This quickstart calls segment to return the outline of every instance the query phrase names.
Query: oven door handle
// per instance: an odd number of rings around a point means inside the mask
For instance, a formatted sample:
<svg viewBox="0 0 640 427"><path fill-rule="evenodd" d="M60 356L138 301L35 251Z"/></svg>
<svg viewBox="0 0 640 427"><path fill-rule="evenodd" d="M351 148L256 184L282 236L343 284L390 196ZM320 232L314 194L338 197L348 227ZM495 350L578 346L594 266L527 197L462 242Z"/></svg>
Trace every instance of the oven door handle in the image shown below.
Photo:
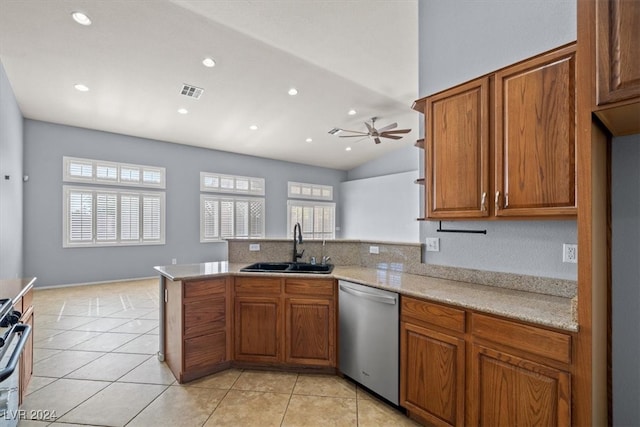
<svg viewBox="0 0 640 427"><path fill-rule="evenodd" d="M19 359L24 347L31 332L31 327L26 324L16 324L11 330L7 339L5 345L9 345L9 344L17 334L21 334L20 339L14 348L6 367L2 368L0 371L0 382L11 376L18 366Z"/></svg>

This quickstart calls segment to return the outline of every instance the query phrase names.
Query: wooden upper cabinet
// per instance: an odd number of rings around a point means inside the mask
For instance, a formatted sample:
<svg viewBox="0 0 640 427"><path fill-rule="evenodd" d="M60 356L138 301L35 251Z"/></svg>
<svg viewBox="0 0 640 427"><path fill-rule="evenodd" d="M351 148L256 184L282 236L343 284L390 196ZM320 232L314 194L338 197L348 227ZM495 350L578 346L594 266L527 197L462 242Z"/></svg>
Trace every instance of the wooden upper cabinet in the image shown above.
<svg viewBox="0 0 640 427"><path fill-rule="evenodd" d="M581 43L589 43L588 49L584 48L582 55L588 55L588 63L595 69L592 93L589 95L592 109L613 136L634 134L640 132L640 5L637 0L596 0L586 2L582 5L590 18L580 25L588 28L581 33L590 35L582 39Z"/></svg>
<svg viewBox="0 0 640 427"><path fill-rule="evenodd" d="M493 195L496 216L549 216L576 215L575 152L576 143L575 124L575 44L498 71L495 76L495 191Z"/></svg>
<svg viewBox="0 0 640 427"><path fill-rule="evenodd" d="M430 218L452 218L483 217L488 216L487 202L489 187L489 77L484 77L427 98L425 112L426 124L426 146L425 175L427 179L426 216Z"/></svg>
<svg viewBox="0 0 640 427"><path fill-rule="evenodd" d="M596 1L596 26L597 96L596 105L601 105L633 98L640 97L640 3L636 0L613 0L603 1Z"/></svg>

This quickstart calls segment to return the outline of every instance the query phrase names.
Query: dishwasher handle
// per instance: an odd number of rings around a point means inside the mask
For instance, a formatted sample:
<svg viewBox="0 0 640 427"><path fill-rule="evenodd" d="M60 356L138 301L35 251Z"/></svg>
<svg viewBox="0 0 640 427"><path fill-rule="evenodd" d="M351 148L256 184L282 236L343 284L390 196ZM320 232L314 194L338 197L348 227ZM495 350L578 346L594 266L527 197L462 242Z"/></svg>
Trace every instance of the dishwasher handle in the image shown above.
<svg viewBox="0 0 640 427"><path fill-rule="evenodd" d="M342 284L340 284L339 287L340 290L349 294L367 299L378 302L386 304L395 305L397 300L396 297L386 296L357 290Z"/></svg>

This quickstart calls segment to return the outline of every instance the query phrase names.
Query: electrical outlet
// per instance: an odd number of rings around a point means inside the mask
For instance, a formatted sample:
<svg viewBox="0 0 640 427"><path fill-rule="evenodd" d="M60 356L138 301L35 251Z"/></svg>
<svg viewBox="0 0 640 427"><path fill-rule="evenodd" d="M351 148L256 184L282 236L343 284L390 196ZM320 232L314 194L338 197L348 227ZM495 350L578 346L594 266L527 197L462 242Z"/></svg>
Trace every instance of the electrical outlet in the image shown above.
<svg viewBox="0 0 640 427"><path fill-rule="evenodd" d="M177 264L177 258L172 258L172 264L175 264L173 265Z"/></svg>
<svg viewBox="0 0 640 427"><path fill-rule="evenodd" d="M439 252L439 238L426 238L426 251L435 252Z"/></svg>
<svg viewBox="0 0 640 427"><path fill-rule="evenodd" d="M369 249L369 253L372 254L379 254L379 247L377 246L370 246Z"/></svg>
<svg viewBox="0 0 640 427"><path fill-rule="evenodd" d="M252 251L260 251L260 244L250 244L249 246L249 250Z"/></svg>
<svg viewBox="0 0 640 427"><path fill-rule="evenodd" d="M578 248L576 244L563 244L563 263L577 263L578 253Z"/></svg>

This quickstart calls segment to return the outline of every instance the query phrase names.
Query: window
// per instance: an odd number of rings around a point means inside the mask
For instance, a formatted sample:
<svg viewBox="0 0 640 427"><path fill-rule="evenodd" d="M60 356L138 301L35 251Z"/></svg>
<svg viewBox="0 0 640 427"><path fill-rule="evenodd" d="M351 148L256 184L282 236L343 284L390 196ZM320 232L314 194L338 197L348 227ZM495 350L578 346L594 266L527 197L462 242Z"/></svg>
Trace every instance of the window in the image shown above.
<svg viewBox="0 0 640 427"><path fill-rule="evenodd" d="M63 186L64 200L64 232L63 247L111 246L116 245L140 245L165 244L164 227L165 193L161 192L138 191L91 187L81 187Z"/></svg>
<svg viewBox="0 0 640 427"><path fill-rule="evenodd" d="M216 173L200 172L200 191L230 193L238 194L265 195L265 183L264 178L248 177L218 174Z"/></svg>
<svg viewBox="0 0 640 427"><path fill-rule="evenodd" d="M201 202L201 242L216 241L227 238L264 238L264 198L245 198L202 194L200 198Z"/></svg>
<svg viewBox="0 0 640 427"><path fill-rule="evenodd" d="M288 198L305 199L325 200L329 201L333 200L333 187L331 186L310 184L294 182L288 182Z"/></svg>
<svg viewBox="0 0 640 427"><path fill-rule="evenodd" d="M165 188L165 168L103 161L97 160L68 157L63 157L64 182L73 182L96 183L104 185L132 186L148 188Z"/></svg>
<svg viewBox="0 0 640 427"><path fill-rule="evenodd" d="M70 157L64 156L63 160L64 182L99 184L101 186L63 186L64 223L63 228L63 247L78 247L165 244L165 193L161 191L149 191L148 189L165 189L166 168ZM112 186L129 187L140 187L140 189L117 189Z"/></svg>
<svg viewBox="0 0 640 427"><path fill-rule="evenodd" d="M265 183L263 178L248 177L205 172L200 172L200 191L205 192L227 193L225 194L200 194L200 242L207 242L217 241L228 238L265 238L265 199L258 197L246 197L252 195L265 195Z"/></svg>
<svg viewBox="0 0 640 427"><path fill-rule="evenodd" d="M335 203L290 200L287 202L288 218L288 228L289 238L293 237L292 233L293 227L297 222L301 224L303 238L311 240L314 239L335 239Z"/></svg>

